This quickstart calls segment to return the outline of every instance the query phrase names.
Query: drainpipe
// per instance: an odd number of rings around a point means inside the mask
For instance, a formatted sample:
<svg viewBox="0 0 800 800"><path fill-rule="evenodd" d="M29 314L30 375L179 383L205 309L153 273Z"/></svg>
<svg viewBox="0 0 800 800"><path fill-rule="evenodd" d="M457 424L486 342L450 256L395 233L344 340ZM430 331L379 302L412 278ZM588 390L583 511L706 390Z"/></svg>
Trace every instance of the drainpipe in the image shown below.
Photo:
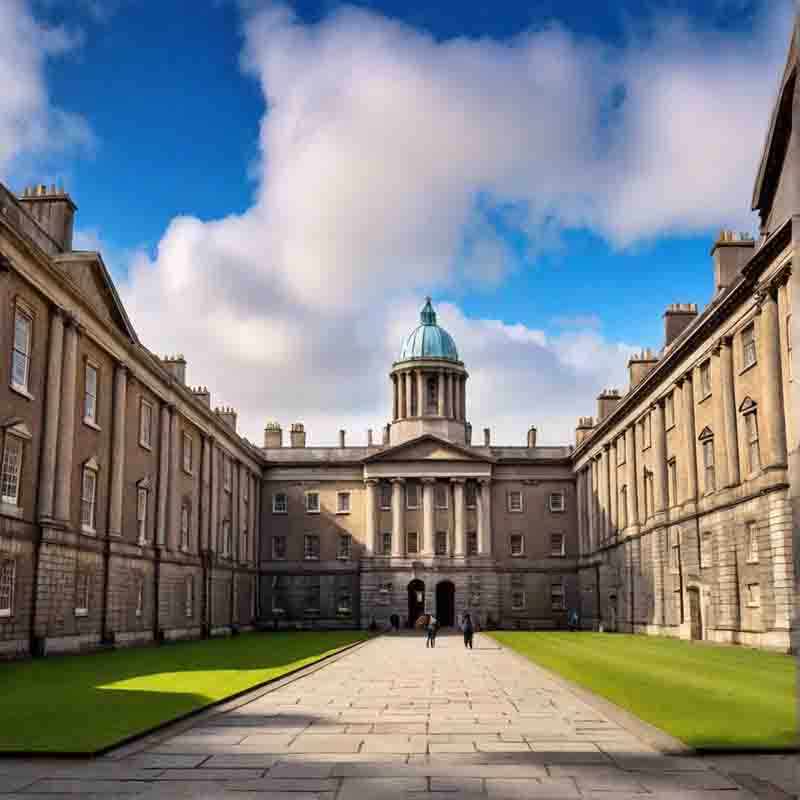
<svg viewBox="0 0 800 800"><path fill-rule="evenodd" d="M599 631L602 624L601 602L600 583L600 563L595 563L596 583L596 603L597 625Z"/></svg>

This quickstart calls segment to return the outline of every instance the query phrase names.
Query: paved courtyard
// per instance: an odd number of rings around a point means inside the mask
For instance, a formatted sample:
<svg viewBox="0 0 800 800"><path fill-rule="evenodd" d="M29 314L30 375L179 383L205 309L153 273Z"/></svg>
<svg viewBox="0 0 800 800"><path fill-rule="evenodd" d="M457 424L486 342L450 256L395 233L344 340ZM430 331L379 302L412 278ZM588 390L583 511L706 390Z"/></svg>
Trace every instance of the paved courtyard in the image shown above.
<svg viewBox="0 0 800 800"><path fill-rule="evenodd" d="M483 636L477 636L475 650L466 652L459 636L440 636L436 649L427 649L421 636L384 636L270 689L265 689L88 763L0 760L0 798L115 797L270 798L274 800L358 800L406 798L490 798L494 800L530 798L683 798L779 798L793 796L753 776L740 761L736 781L720 760L665 754L644 741L654 742L652 733L573 693L562 683ZM794 761L779 756L769 772L792 772Z"/></svg>

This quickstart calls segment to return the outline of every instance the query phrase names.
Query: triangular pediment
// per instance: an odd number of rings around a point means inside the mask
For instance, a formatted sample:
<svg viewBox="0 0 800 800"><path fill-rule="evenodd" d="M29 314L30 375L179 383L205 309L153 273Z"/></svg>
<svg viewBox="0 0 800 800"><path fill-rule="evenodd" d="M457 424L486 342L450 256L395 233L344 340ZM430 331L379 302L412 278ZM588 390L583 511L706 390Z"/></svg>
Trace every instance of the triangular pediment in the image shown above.
<svg viewBox="0 0 800 800"><path fill-rule="evenodd" d="M369 457L366 461L399 461L403 462L412 461L455 461L486 462L492 460L484 455L476 454L466 447L458 445L436 436L430 434L426 434L410 441L400 444Z"/></svg>
<svg viewBox="0 0 800 800"><path fill-rule="evenodd" d="M75 251L54 257L54 261L69 277L98 316L115 326L126 336L134 342L138 341L132 325L123 307L112 280L99 253L88 251L82 252Z"/></svg>

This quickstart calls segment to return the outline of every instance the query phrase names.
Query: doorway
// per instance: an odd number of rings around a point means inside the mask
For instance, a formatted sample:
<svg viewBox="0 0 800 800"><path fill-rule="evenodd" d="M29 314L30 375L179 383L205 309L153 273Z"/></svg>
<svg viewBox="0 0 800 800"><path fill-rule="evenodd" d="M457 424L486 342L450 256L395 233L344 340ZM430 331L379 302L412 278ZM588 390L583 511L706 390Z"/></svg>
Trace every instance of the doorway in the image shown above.
<svg viewBox="0 0 800 800"><path fill-rule="evenodd" d="M452 627L455 623L455 607L454 602L455 588L453 583L447 579L438 583L436 590L436 616L441 627Z"/></svg>
<svg viewBox="0 0 800 800"><path fill-rule="evenodd" d="M700 593L698 587L689 587L687 594L688 594L690 618L691 630L691 640L703 640L702 619L700 601Z"/></svg>
<svg viewBox="0 0 800 800"><path fill-rule="evenodd" d="M422 580L414 579L408 585L408 627L414 627L416 620L425 612L425 585Z"/></svg>

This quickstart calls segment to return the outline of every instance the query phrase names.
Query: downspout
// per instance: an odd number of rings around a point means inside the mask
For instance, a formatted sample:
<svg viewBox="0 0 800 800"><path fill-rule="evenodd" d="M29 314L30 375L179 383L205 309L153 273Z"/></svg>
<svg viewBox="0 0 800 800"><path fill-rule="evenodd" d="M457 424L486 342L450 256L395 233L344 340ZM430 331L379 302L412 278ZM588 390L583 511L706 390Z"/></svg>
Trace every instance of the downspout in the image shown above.
<svg viewBox="0 0 800 800"><path fill-rule="evenodd" d="M598 561L595 565L596 581L596 610L597 628L599 632L602 623L601 603L600 582L600 565Z"/></svg>

